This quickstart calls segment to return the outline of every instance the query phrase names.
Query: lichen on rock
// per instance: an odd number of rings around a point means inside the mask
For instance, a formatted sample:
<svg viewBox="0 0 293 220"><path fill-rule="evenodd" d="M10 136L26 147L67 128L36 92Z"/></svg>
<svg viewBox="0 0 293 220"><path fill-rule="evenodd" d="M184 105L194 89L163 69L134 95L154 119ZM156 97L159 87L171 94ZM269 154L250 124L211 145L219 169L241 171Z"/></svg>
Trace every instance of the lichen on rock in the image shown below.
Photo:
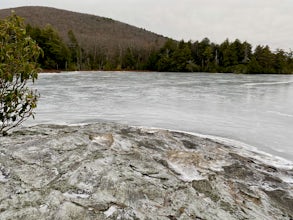
<svg viewBox="0 0 293 220"><path fill-rule="evenodd" d="M74 126L40 125L28 128L24 128L0 139L0 219L127 219L293 219L293 194L292 169L276 167L262 162L252 157L247 157L237 148L224 145L215 141L179 132L155 129L140 128L111 123L101 123L92 125Z"/></svg>

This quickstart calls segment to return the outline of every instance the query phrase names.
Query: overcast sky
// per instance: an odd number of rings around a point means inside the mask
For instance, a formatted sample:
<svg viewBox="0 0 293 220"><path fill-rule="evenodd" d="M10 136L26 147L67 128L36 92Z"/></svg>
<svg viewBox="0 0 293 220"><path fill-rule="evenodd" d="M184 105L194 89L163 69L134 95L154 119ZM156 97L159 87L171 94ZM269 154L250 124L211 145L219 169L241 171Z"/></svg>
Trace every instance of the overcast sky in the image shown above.
<svg viewBox="0 0 293 220"><path fill-rule="evenodd" d="M66 0L1 0L0 8L7 8L30 5L47 6L64 9L107 17L117 20L149 30L153 32L179 40L200 40L207 36L212 41L218 43L222 42L227 38L232 41L237 38L243 41L247 41L255 46L259 44L264 45L268 44L272 49L281 48L286 50L293 49L293 0L84 0L80 1Z"/></svg>

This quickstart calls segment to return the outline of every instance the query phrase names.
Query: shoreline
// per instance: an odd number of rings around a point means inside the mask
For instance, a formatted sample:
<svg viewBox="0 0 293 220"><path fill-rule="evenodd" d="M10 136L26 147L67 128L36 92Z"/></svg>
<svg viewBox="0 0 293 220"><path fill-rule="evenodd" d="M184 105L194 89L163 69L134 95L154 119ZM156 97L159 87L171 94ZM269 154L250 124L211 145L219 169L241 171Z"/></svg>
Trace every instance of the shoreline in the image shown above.
<svg viewBox="0 0 293 220"><path fill-rule="evenodd" d="M240 150L242 149L247 152L253 154L257 157L258 154L259 156L260 157L264 156L263 157L271 161L279 162L281 164L274 164L274 165L282 167L286 167L289 169L293 169L293 160L288 159L281 156L275 155L271 153L266 152L256 147L237 140L218 136L212 135L208 135L200 133L193 132L181 130L163 128L159 127L136 126L134 126L128 125L131 127L144 129L149 130L163 130L172 132L176 132L184 134L189 134L199 138L208 139L230 147L232 148L236 148ZM89 124L82 124L85 125L91 125ZM268 161L266 162L264 161L262 162L269 163ZM259 158L258 158L259 161L261 159ZM77 126L80 124L76 124ZM252 156L254 155L249 155Z"/></svg>
<svg viewBox="0 0 293 220"><path fill-rule="evenodd" d="M158 128L159 129L177 132L185 134L189 134L202 138L206 138L221 144L228 146L232 148L242 149L248 153L246 156L249 157L253 157L258 160L261 160L269 165L270 162L273 162L273 166L274 165L280 167L284 167L288 169L293 169L293 160L288 159L281 156L275 155L264 151L254 146L249 145L243 142L236 140L218 136L201 134L192 132L177 130ZM274 162L278 163L276 165ZM268 161L265 160L267 159Z"/></svg>
<svg viewBox="0 0 293 220"><path fill-rule="evenodd" d="M213 135L208 135L189 131L181 130L171 129L160 127L134 125L130 125L109 120L99 120L92 123L77 123L73 124L67 123L51 124L53 123L44 123L28 125L22 127L27 128L38 126L48 125L67 126L72 127L81 126L81 127L85 126L89 126L95 124L105 123L122 125L140 129L153 130L159 130L173 132L177 132L179 133L193 135L193 136L217 142L220 144L226 145L232 148L236 148L237 149L246 151L248 153L247 156L254 157L258 160L265 160L262 162L269 164L270 162L279 167L286 167L289 169L293 169L293 161L288 158L282 157L282 156L267 152L256 147L234 139Z"/></svg>
<svg viewBox="0 0 293 220"><path fill-rule="evenodd" d="M162 72L146 70L57 70L51 69L53 70L43 70L38 73L41 74L48 74L52 73L52 74L56 73L57 74L62 73L66 73L85 72L124 72L143 73L149 73L153 72L162 73L179 73L177 74L184 73L189 73L194 74L198 73L215 74L225 74L230 75L228 74L243 75L274 75L278 76L287 75L293 75L293 73L252 73L236 73L230 72L232 73L220 72Z"/></svg>

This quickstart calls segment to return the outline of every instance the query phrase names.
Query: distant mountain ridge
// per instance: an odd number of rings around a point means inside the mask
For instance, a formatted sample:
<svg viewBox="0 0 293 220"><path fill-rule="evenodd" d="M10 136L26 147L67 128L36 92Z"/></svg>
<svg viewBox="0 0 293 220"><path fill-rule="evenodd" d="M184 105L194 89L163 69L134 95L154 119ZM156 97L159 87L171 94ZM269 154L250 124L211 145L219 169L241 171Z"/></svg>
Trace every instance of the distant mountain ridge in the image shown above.
<svg viewBox="0 0 293 220"><path fill-rule="evenodd" d="M50 25L59 32L60 36L64 39L65 42L68 42L68 31L72 30L81 46L86 50L89 50L96 47L106 50L110 53L114 53L118 49L124 49L129 47L133 47L141 49L159 48L166 42L167 38L149 31L107 18L93 15L80 13L48 7L34 6L28 6L26 7L20 7L0 10L0 18L4 18L10 15L12 10L19 16L24 18L26 23L33 26L44 27Z"/></svg>

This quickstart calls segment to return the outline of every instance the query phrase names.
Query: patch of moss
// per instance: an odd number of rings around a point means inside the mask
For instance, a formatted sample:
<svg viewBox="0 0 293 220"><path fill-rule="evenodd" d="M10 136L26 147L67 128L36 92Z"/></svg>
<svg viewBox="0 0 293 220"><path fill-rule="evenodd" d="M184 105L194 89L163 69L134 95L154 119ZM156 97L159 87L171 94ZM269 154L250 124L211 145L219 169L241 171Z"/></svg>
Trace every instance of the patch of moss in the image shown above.
<svg viewBox="0 0 293 220"><path fill-rule="evenodd" d="M235 211L235 207L234 209L233 206L229 203L222 200L221 200L219 204L221 208L222 209L230 213L233 213Z"/></svg>
<svg viewBox="0 0 293 220"><path fill-rule="evenodd" d="M225 172L225 174L229 177L234 179L235 178L241 179L243 180L249 177L253 177L253 173L249 168L244 165L237 163L235 163L229 166L224 166L223 168Z"/></svg>
<svg viewBox="0 0 293 220"><path fill-rule="evenodd" d="M220 199L220 198L214 191L211 185L208 180L196 180L192 182L192 187L197 191L204 194L204 195L208 197L214 202L218 202Z"/></svg>
<svg viewBox="0 0 293 220"><path fill-rule="evenodd" d="M195 149L199 146L195 143L187 140L182 140L182 142L185 148L186 147L188 149Z"/></svg>

